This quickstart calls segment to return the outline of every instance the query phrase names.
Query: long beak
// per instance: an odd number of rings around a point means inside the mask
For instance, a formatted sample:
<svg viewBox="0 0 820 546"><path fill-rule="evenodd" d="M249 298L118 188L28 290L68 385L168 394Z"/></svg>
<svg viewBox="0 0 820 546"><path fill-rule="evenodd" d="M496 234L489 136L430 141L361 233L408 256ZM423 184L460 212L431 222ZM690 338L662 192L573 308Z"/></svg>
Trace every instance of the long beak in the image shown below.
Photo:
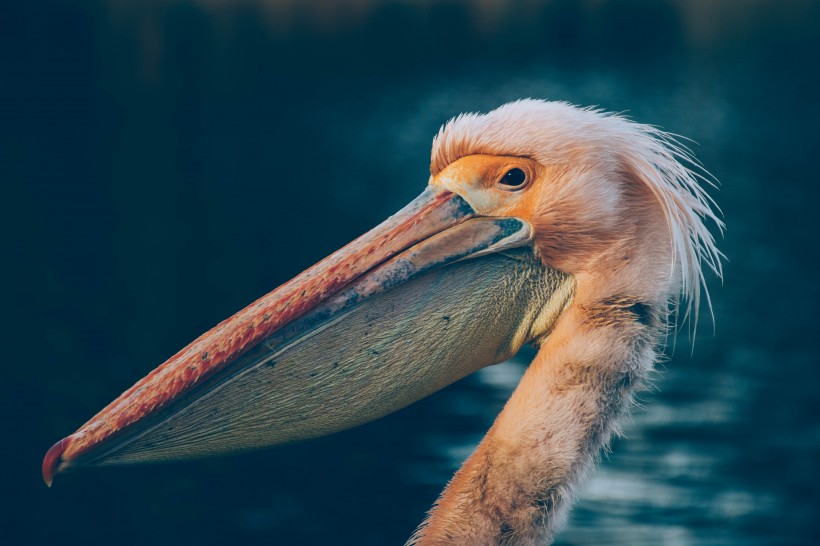
<svg viewBox="0 0 820 546"><path fill-rule="evenodd" d="M255 448L317 436L354 426L397 410L480 368L507 358L532 336L532 325L562 307L571 294L568 278L546 271L531 260L507 256L502 261L472 260L530 244L531 230L527 222L512 218L476 218L472 208L459 195L429 188L406 207L374 229L208 331L126 391L73 434L56 443L43 460L43 479L50 486L56 474L81 466L190 458ZM518 289L518 294L492 294L498 281ZM476 320L487 322L487 314L497 317L489 334ZM506 298L507 315L487 307ZM465 267L466 261L486 263L478 269ZM447 351L465 342L463 351Z"/></svg>

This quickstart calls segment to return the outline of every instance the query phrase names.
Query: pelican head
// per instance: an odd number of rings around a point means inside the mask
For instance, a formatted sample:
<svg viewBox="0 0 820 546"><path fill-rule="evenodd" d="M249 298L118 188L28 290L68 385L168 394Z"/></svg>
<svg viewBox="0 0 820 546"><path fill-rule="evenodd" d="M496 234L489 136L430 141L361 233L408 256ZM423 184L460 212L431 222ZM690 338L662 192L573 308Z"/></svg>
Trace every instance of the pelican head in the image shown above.
<svg viewBox="0 0 820 546"><path fill-rule="evenodd" d="M566 514L575 486L607 442L635 392L652 367L669 317L682 298L696 319L704 263L720 275L720 255L704 221L723 227L701 187L687 150L666 133L615 115L555 102L522 99L485 114L464 114L447 122L433 140L429 185L418 198L380 225L199 337L133 386L74 433L52 446L43 462L43 476L49 486L56 475L84 466L182 459L247 450L323 435L373 420L405 406L481 368L505 360L527 343L538 346L537 355L486 437L454 477L410 542L414 544L537 544L549 542Z"/></svg>

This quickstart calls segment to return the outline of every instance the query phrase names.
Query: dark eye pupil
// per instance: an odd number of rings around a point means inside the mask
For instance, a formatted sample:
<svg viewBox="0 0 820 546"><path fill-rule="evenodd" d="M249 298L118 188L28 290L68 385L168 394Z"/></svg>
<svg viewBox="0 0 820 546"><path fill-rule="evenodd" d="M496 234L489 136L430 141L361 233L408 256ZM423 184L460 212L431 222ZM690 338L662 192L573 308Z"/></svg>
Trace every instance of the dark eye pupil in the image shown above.
<svg viewBox="0 0 820 546"><path fill-rule="evenodd" d="M517 168L513 168L505 174L501 180L501 183L512 187L519 186L525 182L526 178L526 174L522 170Z"/></svg>

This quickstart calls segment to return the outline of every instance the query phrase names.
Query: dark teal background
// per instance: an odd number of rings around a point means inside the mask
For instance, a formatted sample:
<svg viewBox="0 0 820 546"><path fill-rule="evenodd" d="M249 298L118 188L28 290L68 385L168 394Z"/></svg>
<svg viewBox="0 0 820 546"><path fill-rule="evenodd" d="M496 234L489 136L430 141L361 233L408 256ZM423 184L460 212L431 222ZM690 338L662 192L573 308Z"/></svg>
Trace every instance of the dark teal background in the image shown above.
<svg viewBox="0 0 820 546"><path fill-rule="evenodd" d="M430 140L441 123L462 111L487 110L513 98L536 97L600 106L694 139L696 155L723 184L712 194L723 209L728 230L720 245L728 258L724 285L709 277L716 322L715 332L704 308L694 352L685 331L677 336L675 350L601 467L582 489L561 544L814 544L820 530L820 371L817 344L817 308L820 9L810 2L480 2L150 2L8 1L0 4L0 172L4 289L0 399L2 471L0 541L9 544L401 544L497 414L526 363L526 357L485 371L393 416L336 436L248 455L182 464L91 470L60 477L50 491L40 481L40 463L45 450L195 336L382 220L420 192L428 177Z"/></svg>

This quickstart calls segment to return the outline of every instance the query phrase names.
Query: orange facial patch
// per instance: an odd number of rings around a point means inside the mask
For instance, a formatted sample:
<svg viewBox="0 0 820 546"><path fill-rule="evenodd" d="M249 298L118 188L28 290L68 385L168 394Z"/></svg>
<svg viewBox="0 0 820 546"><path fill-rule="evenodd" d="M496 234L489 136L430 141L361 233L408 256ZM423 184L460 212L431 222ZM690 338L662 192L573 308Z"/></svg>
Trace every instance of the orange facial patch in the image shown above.
<svg viewBox="0 0 820 546"><path fill-rule="evenodd" d="M531 222L541 194L547 169L534 160L522 157L477 154L463 157L451 163L431 179L430 185L451 191L463 197L479 215L494 217L515 217ZM514 169L518 169L524 172L527 181L520 187L511 187L503 182L505 175Z"/></svg>

